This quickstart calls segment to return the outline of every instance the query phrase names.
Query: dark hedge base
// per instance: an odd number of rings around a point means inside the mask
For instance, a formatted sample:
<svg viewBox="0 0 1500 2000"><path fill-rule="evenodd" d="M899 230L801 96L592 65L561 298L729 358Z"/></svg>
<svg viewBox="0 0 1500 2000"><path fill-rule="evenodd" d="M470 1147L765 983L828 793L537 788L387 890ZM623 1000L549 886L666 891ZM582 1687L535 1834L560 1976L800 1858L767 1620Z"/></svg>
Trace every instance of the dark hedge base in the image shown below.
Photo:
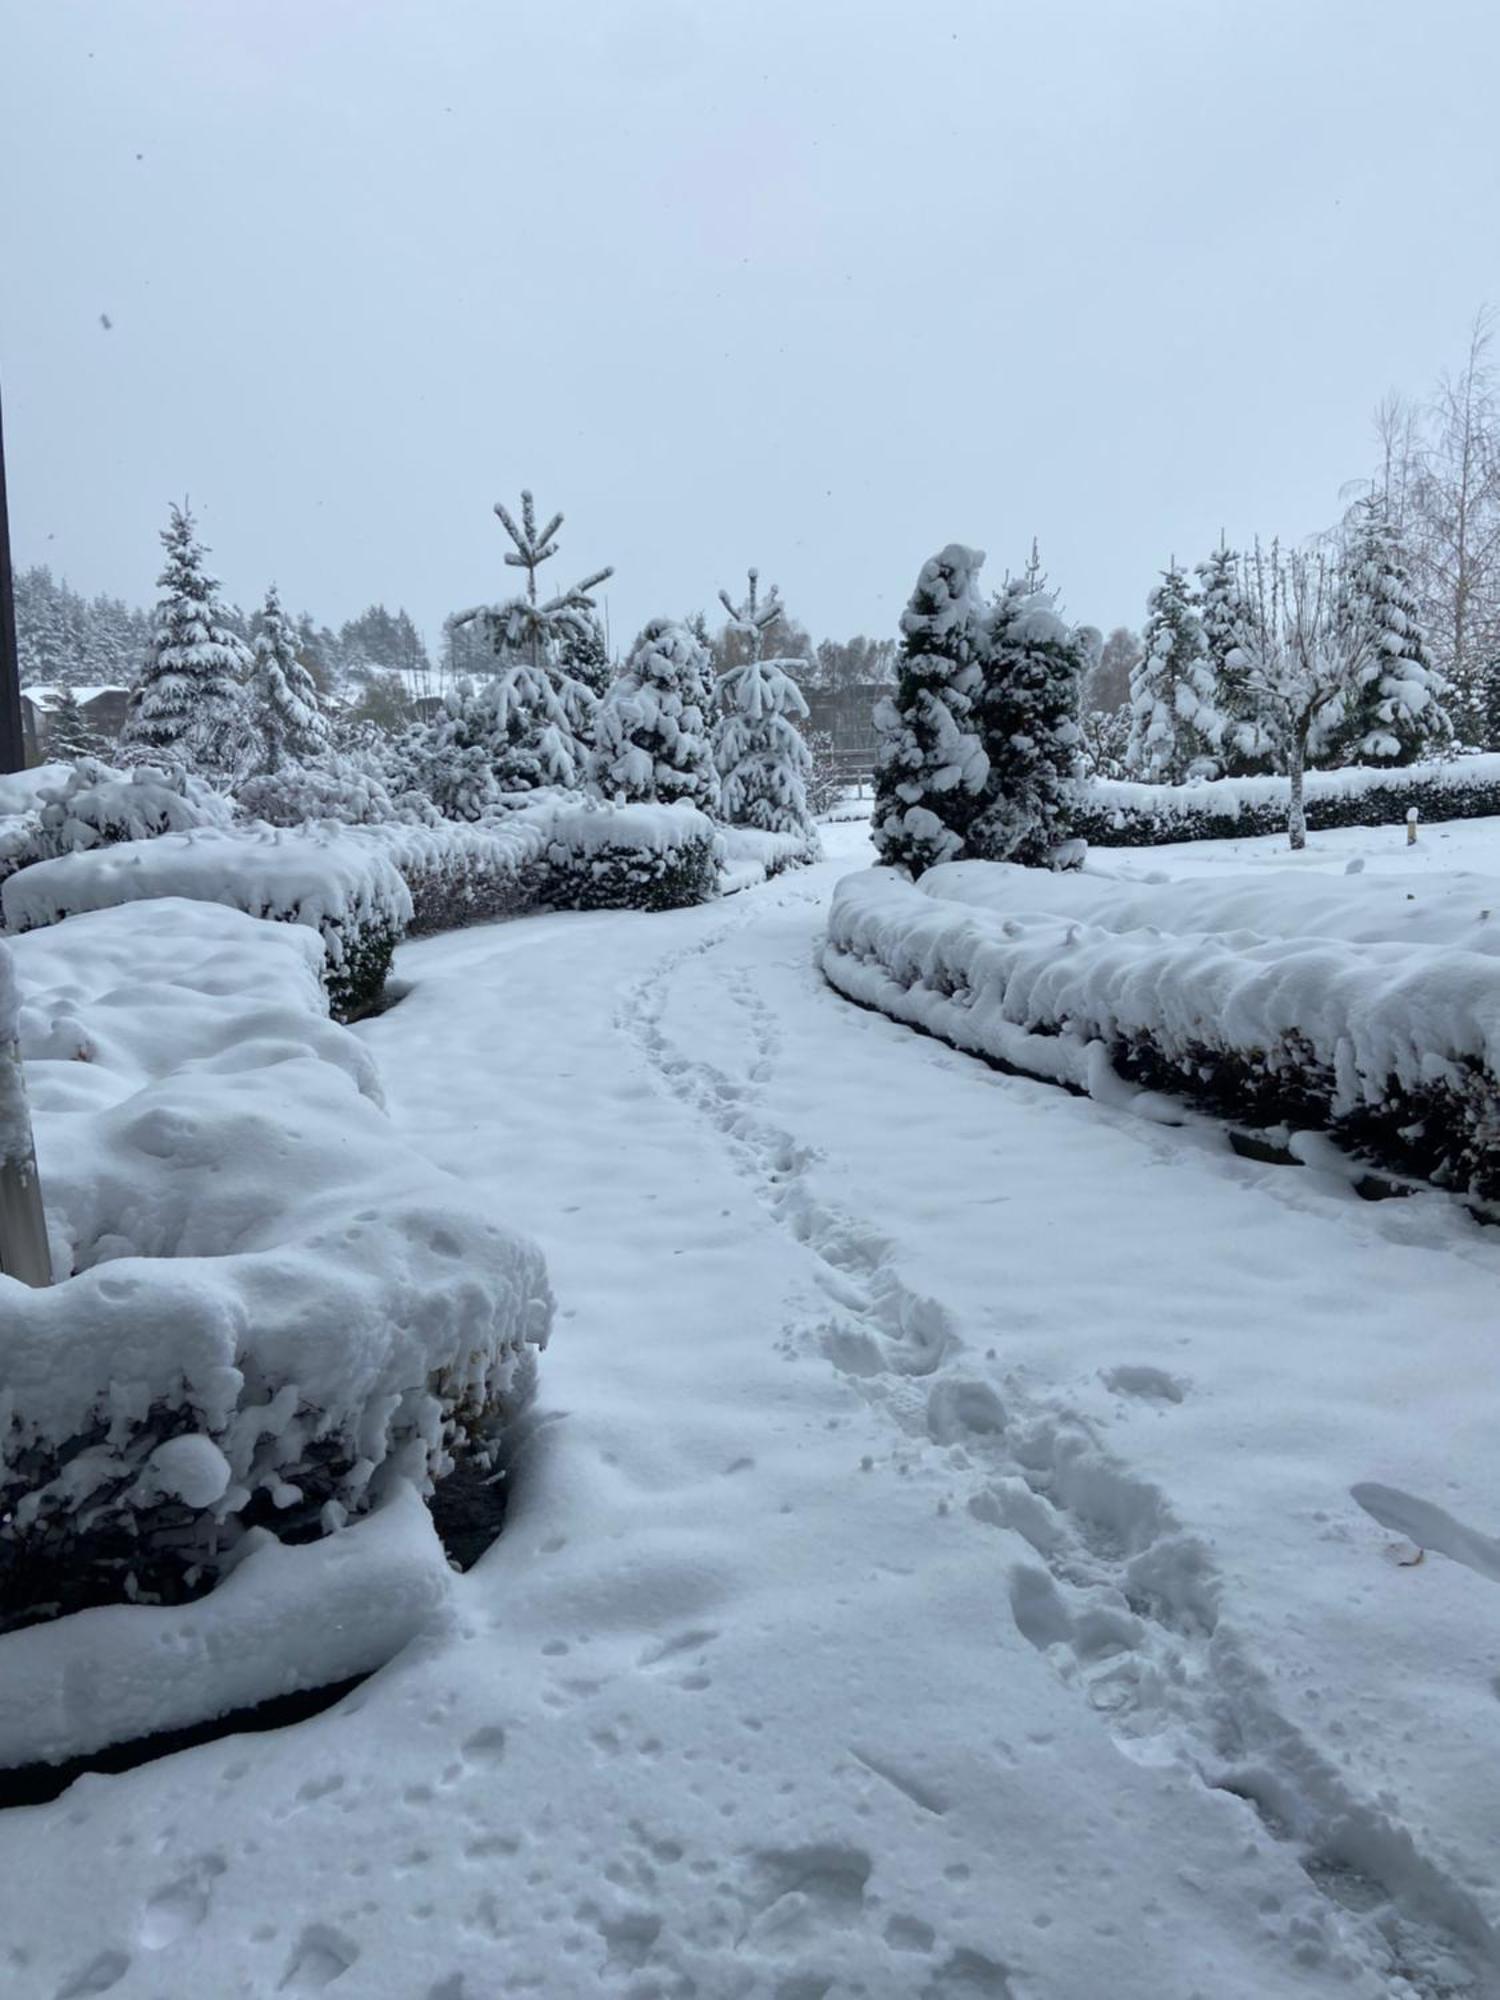
<svg viewBox="0 0 1500 2000"><path fill-rule="evenodd" d="M630 846L602 846L589 853L559 855L555 848L549 862L547 900L555 907L581 910L622 909L660 911L692 906L712 899L718 892L718 865L711 837L686 842L661 852Z"/></svg>
<svg viewBox="0 0 1500 2000"><path fill-rule="evenodd" d="M1181 802L1159 810L1092 802L1086 788L1072 816L1071 832L1093 845L1127 847L1152 846L1187 841L1285 834L1288 805L1284 798L1234 811L1214 803L1212 786L1204 786L1207 797L1201 806L1186 803L1193 788L1156 787L1164 796ZM1308 828L1315 831L1354 826L1401 826L1414 806L1423 823L1500 816L1500 782L1425 778L1393 769L1359 792L1321 795L1311 773L1305 806Z"/></svg>

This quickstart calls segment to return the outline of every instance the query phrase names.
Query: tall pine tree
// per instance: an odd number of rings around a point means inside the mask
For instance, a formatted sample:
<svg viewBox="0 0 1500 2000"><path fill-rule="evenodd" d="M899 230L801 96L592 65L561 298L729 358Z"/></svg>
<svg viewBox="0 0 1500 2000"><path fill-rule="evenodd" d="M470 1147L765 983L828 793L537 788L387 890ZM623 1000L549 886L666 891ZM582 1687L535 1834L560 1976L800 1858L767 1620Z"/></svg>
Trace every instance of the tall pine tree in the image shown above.
<svg viewBox="0 0 1500 2000"><path fill-rule="evenodd" d="M1036 587L1035 554L1030 572L1014 580L979 622L977 634L982 680L975 711L988 771L978 813L968 833L970 850L984 858L1033 865L1047 864L1070 834L1070 819L1083 742L1079 719L1083 679L1094 649L1091 629L1071 630L1056 612L1054 595Z"/></svg>
<svg viewBox="0 0 1500 2000"><path fill-rule="evenodd" d="M1447 747L1454 733L1444 705L1442 683L1430 660L1402 537L1381 499L1371 497L1357 504L1347 528L1342 558L1342 601L1345 613L1375 628L1378 656L1361 671L1359 689L1351 696L1349 718L1329 748L1330 761L1401 765Z"/></svg>
<svg viewBox="0 0 1500 2000"><path fill-rule="evenodd" d="M162 540L168 556L158 582L163 594L154 612L150 644L141 676L133 689L121 745L132 762L173 759L207 777L227 780L234 775L243 725L243 677L249 662L246 648L229 627L218 599L218 583L202 567L206 551L196 538L193 519L186 507L173 506Z"/></svg>
<svg viewBox="0 0 1500 2000"><path fill-rule="evenodd" d="M300 658L298 638L273 585L268 588L259 619L249 683L249 719L256 770L273 773L286 763L307 763L328 749L329 729L320 706L315 684Z"/></svg>
<svg viewBox="0 0 1500 2000"><path fill-rule="evenodd" d="M901 623L903 643L894 691L875 705L875 724L880 741L872 831L880 861L920 874L926 867L963 855L970 826L981 807L988 766L975 712L982 681L976 641L981 612L976 581L985 556L979 551L952 543L924 564Z"/></svg>
<svg viewBox="0 0 1500 2000"><path fill-rule="evenodd" d="M1185 574L1173 563L1148 598L1148 616L1143 635L1143 656L1131 673L1132 731L1126 759L1133 774L1149 783L1178 784L1190 778L1218 776L1218 753L1223 724L1202 624L1190 595Z"/></svg>
<svg viewBox="0 0 1500 2000"><path fill-rule="evenodd" d="M1194 569L1199 585L1196 602L1214 694L1213 702L1222 724L1217 758L1221 774L1236 777L1266 774L1273 766L1270 742L1256 714L1251 692L1246 685L1239 645L1249 612L1241 586L1242 557L1221 538L1220 546Z"/></svg>

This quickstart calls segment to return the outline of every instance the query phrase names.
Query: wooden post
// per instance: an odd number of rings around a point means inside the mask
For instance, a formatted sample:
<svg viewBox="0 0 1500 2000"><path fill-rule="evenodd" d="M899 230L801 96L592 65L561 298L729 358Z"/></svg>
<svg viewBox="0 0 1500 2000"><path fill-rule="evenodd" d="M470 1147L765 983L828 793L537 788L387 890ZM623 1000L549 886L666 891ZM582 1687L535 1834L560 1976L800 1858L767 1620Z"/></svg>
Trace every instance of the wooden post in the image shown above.
<svg viewBox="0 0 1500 2000"><path fill-rule="evenodd" d="M51 1281L51 1265L39 1179L17 1043L10 1041L0 1045L0 1272L33 1287L47 1286Z"/></svg>

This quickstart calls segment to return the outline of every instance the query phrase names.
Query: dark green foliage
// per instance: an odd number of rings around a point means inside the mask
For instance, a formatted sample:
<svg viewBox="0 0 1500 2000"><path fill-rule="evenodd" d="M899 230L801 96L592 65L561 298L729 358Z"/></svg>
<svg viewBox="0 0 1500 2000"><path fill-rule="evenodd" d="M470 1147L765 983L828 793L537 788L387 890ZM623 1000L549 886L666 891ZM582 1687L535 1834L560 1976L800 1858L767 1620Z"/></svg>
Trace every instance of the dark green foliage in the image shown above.
<svg viewBox="0 0 1500 2000"><path fill-rule="evenodd" d="M1133 788L1141 793L1157 792L1160 800L1116 801L1105 792L1083 787L1074 814L1072 832L1094 845L1145 848L1183 841L1241 838L1286 832L1285 781L1264 797L1237 798L1232 780L1220 786ZM1353 826L1397 826L1404 823L1409 809L1415 807L1422 823L1500 816L1500 777L1489 762L1486 775L1466 776L1463 759L1449 765L1383 772L1374 782L1356 787L1318 784L1317 774L1309 774L1304 805L1310 831Z"/></svg>

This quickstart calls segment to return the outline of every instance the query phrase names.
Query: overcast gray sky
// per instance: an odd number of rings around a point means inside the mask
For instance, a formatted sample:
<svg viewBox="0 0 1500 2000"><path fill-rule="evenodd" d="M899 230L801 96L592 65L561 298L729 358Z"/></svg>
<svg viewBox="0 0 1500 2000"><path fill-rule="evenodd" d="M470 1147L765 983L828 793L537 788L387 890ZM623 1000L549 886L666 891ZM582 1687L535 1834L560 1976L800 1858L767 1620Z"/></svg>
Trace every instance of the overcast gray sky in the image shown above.
<svg viewBox="0 0 1500 2000"><path fill-rule="evenodd" d="M1368 467L1371 405L1391 386L1422 390L1460 351L1475 307L1500 295L1500 9L1490 0L860 0L0 0L0 341L16 561L48 561L81 588L151 598L167 501L189 492L230 594L249 603L274 575L288 600L335 624L372 600L406 604L431 635L445 611L513 588L490 503L525 486L568 515L558 584L606 561L616 643L651 613L705 607L754 560L814 633L889 632L924 555L955 538L986 548L993 580L1022 563L1032 533L1074 617L1139 623L1145 592L1169 554L1196 560L1218 537L1308 533L1336 515L1340 485Z"/></svg>

